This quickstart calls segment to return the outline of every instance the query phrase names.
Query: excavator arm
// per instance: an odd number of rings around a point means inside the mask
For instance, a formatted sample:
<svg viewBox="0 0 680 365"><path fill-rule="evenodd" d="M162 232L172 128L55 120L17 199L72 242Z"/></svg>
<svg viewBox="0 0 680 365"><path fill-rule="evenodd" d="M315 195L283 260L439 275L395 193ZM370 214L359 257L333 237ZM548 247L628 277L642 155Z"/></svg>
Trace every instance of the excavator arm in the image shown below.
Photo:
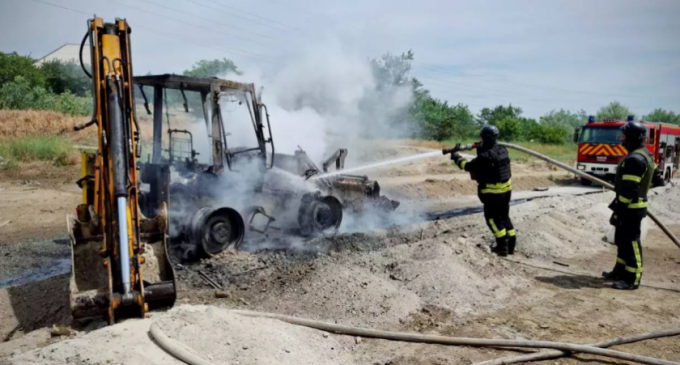
<svg viewBox="0 0 680 365"><path fill-rule="evenodd" d="M77 207L77 217L72 218L70 231L73 255L73 274L71 282L71 307L74 318L104 316L111 324L121 317L144 317L150 307L173 305L176 295L174 273L167 254L167 210L164 206L157 218L148 219L140 213L138 198L137 159L141 153L139 142L139 130L135 117L130 39L131 29L125 20L118 19L113 23L105 23L101 17L88 21L91 52L94 108L93 123L98 128L98 149L96 153L83 155L83 177L79 182L83 192L83 203Z"/></svg>

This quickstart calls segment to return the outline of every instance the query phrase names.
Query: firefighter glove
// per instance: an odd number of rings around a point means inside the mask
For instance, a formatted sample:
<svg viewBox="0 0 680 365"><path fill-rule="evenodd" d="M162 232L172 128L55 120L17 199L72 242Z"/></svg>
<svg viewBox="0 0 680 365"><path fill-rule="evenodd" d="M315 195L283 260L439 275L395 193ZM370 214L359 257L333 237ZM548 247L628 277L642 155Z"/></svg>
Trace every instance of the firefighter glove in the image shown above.
<svg viewBox="0 0 680 365"><path fill-rule="evenodd" d="M453 160L457 165L461 159L462 161L462 156L457 152L455 152L451 154L451 160Z"/></svg>

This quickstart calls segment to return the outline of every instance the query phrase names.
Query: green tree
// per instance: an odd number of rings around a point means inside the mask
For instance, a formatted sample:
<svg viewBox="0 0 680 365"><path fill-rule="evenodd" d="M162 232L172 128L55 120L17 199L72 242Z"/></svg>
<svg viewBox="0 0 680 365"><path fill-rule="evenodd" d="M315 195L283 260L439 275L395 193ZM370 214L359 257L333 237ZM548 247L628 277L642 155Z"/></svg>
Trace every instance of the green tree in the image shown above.
<svg viewBox="0 0 680 365"><path fill-rule="evenodd" d="M91 79L86 76L79 65L74 62L62 62L58 60L55 60L43 63L39 69L45 81L45 87L55 93L60 94L68 90L79 96L86 96L91 94L92 83Z"/></svg>
<svg viewBox="0 0 680 365"><path fill-rule="evenodd" d="M241 75L242 73L237 67L233 61L224 58L221 60L217 59L211 60L201 60L194 64L190 70L185 70L182 75L196 77L224 77L225 75L232 74Z"/></svg>
<svg viewBox="0 0 680 365"><path fill-rule="evenodd" d="M518 107L513 107L510 103L507 107L502 105L497 106L493 109L487 108L483 108L478 115L477 119L480 125L490 124L492 125L496 125L506 118L510 118L519 119L522 113L522 109Z"/></svg>
<svg viewBox="0 0 680 365"><path fill-rule="evenodd" d="M615 101L601 108L597 113L597 120L601 121L609 119L622 120L626 120L629 115L634 115L628 108L617 101Z"/></svg>
<svg viewBox="0 0 680 365"><path fill-rule="evenodd" d="M429 97L421 100L416 107L417 113L415 117L420 123L422 137L440 141L454 138L458 138L462 139L469 136L475 125L474 118L468 107L463 104L452 106L445 102Z"/></svg>
<svg viewBox="0 0 680 365"><path fill-rule="evenodd" d="M675 114L674 112L665 110L660 108L657 108L649 114L643 117L644 121L658 122L680 125L680 114Z"/></svg>
<svg viewBox="0 0 680 365"><path fill-rule="evenodd" d="M561 109L558 111L553 110L540 117L540 123L542 126L551 128L553 129L547 129L543 128L542 132L551 134L550 141L544 143L556 143L557 136L562 134L569 135L573 135L574 131L584 125L587 121L587 113L583 110L573 113L567 110ZM568 139L565 137L561 143L565 142Z"/></svg>
<svg viewBox="0 0 680 365"><path fill-rule="evenodd" d="M536 132L540 126L536 120L531 118L521 118L519 119L521 127L522 135L521 139L527 141L536 140L535 136L537 132Z"/></svg>
<svg viewBox="0 0 680 365"><path fill-rule="evenodd" d="M523 131L522 130L522 122L517 118L508 116L503 119L497 122L496 125L499 130L499 138L504 141L516 141L521 139Z"/></svg>
<svg viewBox="0 0 680 365"><path fill-rule="evenodd" d="M15 53L7 54L0 52L0 86L14 81L15 77L20 76L32 86L44 86L44 78L38 69L33 64L34 60L26 56L21 56Z"/></svg>
<svg viewBox="0 0 680 365"><path fill-rule="evenodd" d="M412 61L414 60L414 53L411 50L398 56L388 52L377 58L370 61L373 74L377 84L377 89L380 90L407 85L410 83L417 85L416 88L423 85L415 79L411 79L409 75L410 73Z"/></svg>
<svg viewBox="0 0 680 365"><path fill-rule="evenodd" d="M88 115L92 110L92 97L78 97L67 91L61 94L55 94L40 86L31 86L30 82L22 76L17 76L14 81L6 83L0 88L0 109L15 109L22 110L26 109L45 110L51 110L67 114L80 115Z"/></svg>

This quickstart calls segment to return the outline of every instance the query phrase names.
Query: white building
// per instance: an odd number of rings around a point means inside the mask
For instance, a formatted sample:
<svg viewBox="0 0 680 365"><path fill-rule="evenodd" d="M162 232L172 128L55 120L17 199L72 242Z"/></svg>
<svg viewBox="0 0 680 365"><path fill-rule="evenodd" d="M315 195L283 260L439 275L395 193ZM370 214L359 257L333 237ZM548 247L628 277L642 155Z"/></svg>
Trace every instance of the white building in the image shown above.
<svg viewBox="0 0 680 365"><path fill-rule="evenodd" d="M42 63L51 61L58 60L64 63L73 62L79 65L79 52L80 44L65 44L60 47L34 62L37 67L41 67ZM90 65L90 48L86 45L83 50L83 61L86 65Z"/></svg>

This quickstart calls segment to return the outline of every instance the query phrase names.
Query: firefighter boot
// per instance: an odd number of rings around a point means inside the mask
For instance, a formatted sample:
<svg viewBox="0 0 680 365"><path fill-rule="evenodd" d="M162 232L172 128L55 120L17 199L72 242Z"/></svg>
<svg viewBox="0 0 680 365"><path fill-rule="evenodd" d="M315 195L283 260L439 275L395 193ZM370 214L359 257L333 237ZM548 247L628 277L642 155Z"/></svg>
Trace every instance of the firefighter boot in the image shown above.
<svg viewBox="0 0 680 365"><path fill-rule="evenodd" d="M508 237L503 237L501 238L496 238L496 245L491 248L492 252L499 256L504 257L508 255Z"/></svg>
<svg viewBox="0 0 680 365"><path fill-rule="evenodd" d="M634 290L638 289L638 285L631 284L624 281L617 281L612 284L612 288L614 289L621 290Z"/></svg>
<svg viewBox="0 0 680 365"><path fill-rule="evenodd" d="M625 265L619 262L619 259L617 259L617 262L614 267L612 271L606 272L602 272L602 276L604 280L611 281L620 281L624 279L624 277Z"/></svg>
<svg viewBox="0 0 680 365"><path fill-rule="evenodd" d="M613 270L609 272L602 272L602 277L606 280L614 281L618 281L622 279L621 275L615 270Z"/></svg>
<svg viewBox="0 0 680 365"><path fill-rule="evenodd" d="M509 237L508 238L508 254L510 255L514 255L516 244L516 236L511 236Z"/></svg>

